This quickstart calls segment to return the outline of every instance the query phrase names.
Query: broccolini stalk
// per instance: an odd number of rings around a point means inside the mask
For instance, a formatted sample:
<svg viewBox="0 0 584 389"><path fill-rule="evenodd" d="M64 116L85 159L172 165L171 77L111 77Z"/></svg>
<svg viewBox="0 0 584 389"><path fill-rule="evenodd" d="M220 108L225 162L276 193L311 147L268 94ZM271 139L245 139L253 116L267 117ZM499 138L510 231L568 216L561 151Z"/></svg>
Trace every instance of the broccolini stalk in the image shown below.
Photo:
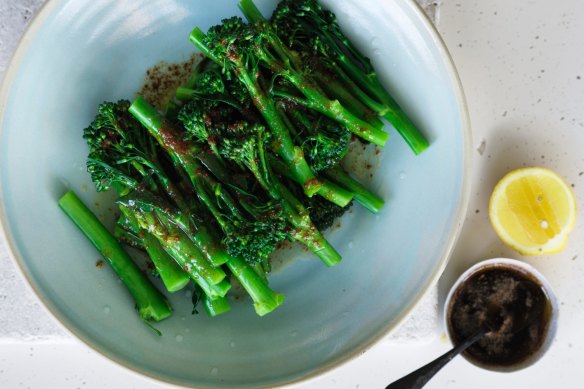
<svg viewBox="0 0 584 389"><path fill-rule="evenodd" d="M202 108L207 115L206 126L190 126L193 134L197 139L213 143L218 153L224 158L234 162L239 166L244 167L249 170L266 193L275 201L281 204L285 217L291 225L300 241L305 244L325 261L330 266L337 262L340 258L311 222L306 210L292 204L299 204L287 190L282 186L271 172L267 157L269 153L268 146L271 142L272 135L263 125L258 123L252 124L246 121L230 122L225 123L222 118L219 123L214 123L213 119L215 115L212 110ZM267 258L279 240L272 240L269 245L264 244L267 236L273 236L276 208L271 206L269 212L274 215L268 217L267 223L263 223L259 220L247 223L238 211L228 218L224 218L220 213L217 218L228 237L233 236L242 236L241 231L246 229L241 226L250 225L255 231L266 230L268 234L263 234L260 238L262 243L258 245L251 245L249 241L246 246L258 247L258 253L265 253L259 257ZM213 185L213 191L221 195L224 199L229 197L219 185ZM189 105L198 105L199 100L194 100L186 107L191 118L196 108ZM237 205L227 204L229 209L237 210ZM232 227L233 220L238 220L239 226ZM240 246L242 242L237 241L235 247ZM236 233L232 233L234 228L238 228ZM280 241L285 236L279 235ZM241 205L246 203L240 199Z"/></svg>
<svg viewBox="0 0 584 389"><path fill-rule="evenodd" d="M265 268L262 264L263 263L257 263L251 266L253 270L260 278L266 282L268 282L267 273L271 272L271 265L268 261L268 263L270 266L269 268Z"/></svg>
<svg viewBox="0 0 584 389"><path fill-rule="evenodd" d="M322 9L316 0L282 0L270 19L278 36L293 50L298 53L316 68L314 72L318 78L327 79L334 78L352 95L374 112L388 120L400 134L416 155L420 153L429 146L427 140L379 81L375 72L368 58L361 54L342 32L333 13ZM247 7L253 7L253 1L241 1Z"/></svg>
<svg viewBox="0 0 584 389"><path fill-rule="evenodd" d="M148 254L154 265L167 290L172 293L182 289L189 283L190 279L186 272L181 268L175 260L168 255L156 238L141 228L138 222L135 218L132 211L123 206L119 206L131 229L136 232L136 236L140 239L142 245Z"/></svg>
<svg viewBox="0 0 584 389"><path fill-rule="evenodd" d="M205 288L203 281L210 285L216 285L223 281L226 275L221 268L217 268L210 264L203 254L198 250L194 244L174 222L175 218L167 205L162 204L153 196L145 192L134 191L127 195L122 197L118 201L126 216L135 218L140 227L145 229L157 239L167 252L190 276L196 282L205 290L206 294L211 296Z"/></svg>
<svg viewBox="0 0 584 389"><path fill-rule="evenodd" d="M141 210L136 214L143 228L148 226L154 236L158 238L162 237L161 243L168 253L189 272L194 280L201 288L207 296L213 299L224 297L229 289L229 283L225 280L215 285L209 282L204 272L197 272L194 263L203 260L202 255L191 242L181 237L181 230L175 227L174 222L177 218L171 215L171 212L164 207L153 207L151 202L144 198L142 193L141 198L127 197L120 200L126 204L132 204L130 208ZM226 264L228 268L251 297L258 314L263 315L270 312L282 303L284 297L275 293L269 288L266 280L257 275L253 269L241 259L230 256ZM144 209L153 208L149 211Z"/></svg>
<svg viewBox="0 0 584 389"><path fill-rule="evenodd" d="M344 171L344 169L340 166L336 166L325 171L324 175L346 188L350 190L355 194L354 199L373 213L378 213L384 205L384 200L374 194Z"/></svg>
<svg viewBox="0 0 584 389"><path fill-rule="evenodd" d="M203 176L204 170L195 156L193 150L193 145L181 138L178 131L169 123L152 107L139 96L130 108L130 112L135 115L160 143L186 171L190 178L197 194L206 207L215 215L221 214L214 203L207 194L206 185L214 186L207 177ZM290 222L298 228L293 237L306 245L316 254L320 257L327 266L332 266L340 261L341 257L325 239L322 235L311 223L307 213L302 211L303 207L292 195L281 196L292 206L287 206L287 216L291 217ZM282 185L278 185L278 189L282 194L287 192ZM227 205L229 200L225 198ZM293 208L297 211L292 212Z"/></svg>
<svg viewBox="0 0 584 389"><path fill-rule="evenodd" d="M256 312L259 316L263 316L276 308L284 302L284 295L276 293L270 289L265 279L261 276L251 267L242 260L238 258L234 258L228 262L227 265L231 272L238 280L251 297L254 303L254 307Z"/></svg>
<svg viewBox="0 0 584 389"><path fill-rule="evenodd" d="M226 264L227 267L251 297L257 314L263 316L278 307L284 300L284 296L273 291L269 287L265 272L258 273L251 264L249 257L253 255L256 262L254 266L269 267L269 260L267 256L273 250L272 239L282 239L286 236L278 230L280 224L279 217L275 217L264 224L259 222L249 226L243 219L231 226L226 219L219 218L219 222L224 228L227 235L226 244L234 250L234 254ZM237 212L233 204L229 207L232 217L237 218ZM250 227L254 230L254 235L246 232ZM262 228L266 228L265 233L262 235ZM231 230L237 226L238 230ZM241 258L247 257L248 261ZM270 236L275 234L275 238Z"/></svg>
<svg viewBox="0 0 584 389"><path fill-rule="evenodd" d="M289 166L293 173L302 182L306 195L311 196L318 192L322 184L313 174L307 164L300 149L294 145L287 129L278 114L275 104L266 94L257 78L260 70L252 64L258 62L248 57L248 53L239 53L234 50L238 42L246 40L245 33L242 29L243 23L235 19L228 19L224 28L217 27L212 37L205 36L200 29L195 28L190 36L190 40L205 54L218 63L224 63L238 78L246 87L255 105L274 133L274 149ZM227 35L223 38L221 34Z"/></svg>
<svg viewBox="0 0 584 389"><path fill-rule="evenodd" d="M145 187L151 192L163 198L167 198L177 206L184 216L176 221L195 243L200 250L204 252L214 266L218 266L226 262L228 257L224 251L217 249L207 229L200 223L194 227L195 218L192 211L197 206L192 202L187 201L169 176L159 156L160 147L155 139L151 136L146 128L128 112L130 105L129 101L123 100L116 103L105 102L99 106L99 112L94 121L84 131L84 137L90 149L87 166L98 191L103 191L113 187L121 196L135 189Z"/></svg>
<svg viewBox="0 0 584 389"><path fill-rule="evenodd" d="M239 81L228 82L224 81L219 69L212 68L202 75L192 90L181 88L177 89L177 94L183 94L188 95L190 101L183 107L178 116L187 131L199 141L207 144L217 157L218 162L222 162L216 139L222 132L229 131L229 127L239 120L243 120L254 123L260 121L260 116L251 111L252 105L249 98L241 97L242 93L247 93L232 86ZM323 180L317 194L338 205L345 206L353 198L351 193L330 182ZM292 135L294 129L284 122L284 124ZM285 116L281 115L279 107L277 107L279 117L284 120ZM213 164L219 168L218 164Z"/></svg>
<svg viewBox="0 0 584 389"><path fill-rule="evenodd" d="M303 137L302 146L312 169L348 190L352 191L355 200L373 213L377 213L384 206L384 201L370 191L357 181L344 172L340 165L341 159L347 154L349 143L348 131L324 116L319 117L295 107L290 109L289 114L297 127L302 129ZM286 174L280 165L280 173Z"/></svg>
<svg viewBox="0 0 584 389"><path fill-rule="evenodd" d="M203 150L196 156L199 160L212 175L219 181L230 188L243 193L249 193L251 190L250 186L251 186L247 172L241 171L234 171L224 164L220 159L221 157L209 150Z"/></svg>
<svg viewBox="0 0 584 389"><path fill-rule="evenodd" d="M80 229L100 253L120 278L135 300L137 310L141 319L145 321L153 320L160 321L171 315L172 309L167 299L157 290L124 250L119 243L80 199L73 192L69 191L59 201L59 206Z"/></svg>
<svg viewBox="0 0 584 389"><path fill-rule="evenodd" d="M338 80L319 73L319 75L316 80L325 93L332 99L340 101L342 105L346 107L354 114L360 117L379 130L383 129L386 124L378 118L378 114L368 107L362 102Z"/></svg>
<svg viewBox="0 0 584 389"><path fill-rule="evenodd" d="M231 308L228 302L226 297L223 297L212 299L205 295L203 298L203 305L205 310L209 317L215 317L230 311Z"/></svg>
<svg viewBox="0 0 584 389"><path fill-rule="evenodd" d="M268 162L266 146L269 142L269 134L261 124L240 123L239 129L230 131L237 137L230 136L230 133L223 133L218 146L223 156L241 164L247 167L252 173L256 179L273 200L281 201L287 219L294 229L293 237L307 246L320 257L327 266L332 266L339 262L341 257L325 239L312 222L307 211L302 205L273 174Z"/></svg>
<svg viewBox="0 0 584 389"><path fill-rule="evenodd" d="M151 106L146 101L139 97L129 109L144 125L173 158L176 164L182 167L187 174L199 199L212 214L223 228L227 222L223 220L222 212L218 209L214 199L207 193L207 187L213 187L212 179L197 158L198 151L196 145L192 142L185 141L183 135L169 123ZM226 205L233 202L224 191L218 194L223 197L223 203Z"/></svg>
<svg viewBox="0 0 584 389"><path fill-rule="evenodd" d="M304 244L321 259L324 264L329 267L334 266L340 262L342 257L324 237L311 220L309 213L303 205L279 180L274 179L275 189L282 197L289 208L296 210L294 225L298 226L292 235L294 239Z"/></svg>
<svg viewBox="0 0 584 389"><path fill-rule="evenodd" d="M257 7L252 0L239 0L238 7L242 12L247 20L252 23L260 22L265 20L265 18L261 12Z"/></svg>
<svg viewBox="0 0 584 389"><path fill-rule="evenodd" d="M185 140L183 135L170 123L153 107L140 96L134 102L129 109L130 113L136 117L148 130L151 134L165 150L170 156L175 164L182 167L187 174L192 184L195 191L198 195L207 179L205 170L196 157L198 153L198 147L192 142ZM208 200L204 198L199 198L205 206L209 206Z"/></svg>
<svg viewBox="0 0 584 389"><path fill-rule="evenodd" d="M384 205L384 201L361 184L349 175L339 166L335 166L322 172L323 174L347 189L353 191L354 195L354 200L366 208L373 213L378 213ZM295 181L294 177L290 175L285 167L281 162L271 158L271 164L275 171L291 180Z"/></svg>
<svg viewBox="0 0 584 389"><path fill-rule="evenodd" d="M178 87L175 93L176 95L176 99L182 102L185 102L189 100L198 95L197 91L191 88L185 86L182 86Z"/></svg>
<svg viewBox="0 0 584 389"><path fill-rule="evenodd" d="M354 114L337 100L331 100L311 78L305 76L305 70L297 55L285 46L267 21L263 17L259 19L260 14L252 1L240 2L240 8L244 10L244 14L251 15L254 27L242 28L243 24L237 17L222 21L224 25L212 27L209 32L210 38L205 40L203 35L203 44L208 45L210 51L217 52L217 47L221 50L221 44L217 44L217 40L224 39L226 33L237 33L239 38L234 44L229 36L227 40L229 44L229 57L239 57L252 56L255 60L247 62L255 63L260 62L274 74L273 79L280 77L285 79L297 89L304 97L278 92L279 96L287 97L294 102L320 112L348 127L352 132L366 140L381 146L387 142L388 134L372 125ZM236 68L243 65L243 61L234 64ZM196 39L191 35L192 42Z"/></svg>
<svg viewBox="0 0 584 389"><path fill-rule="evenodd" d="M138 98L130 107L130 111L150 132L172 157L178 165L182 166L191 180L194 188L202 203L213 213L218 213L215 203L206 195L206 187L209 183L209 177L204 176L205 169L201 166L196 158L192 143L185 142L178 133L161 115L142 98ZM256 306L256 312L259 306L263 315L274 309L283 301L283 297L278 297L275 303L265 297L275 294L249 265L239 267L240 259L226 254L219 245L215 245L215 253L222 251L228 259L226 265L251 296ZM207 293L211 298L215 296Z"/></svg>
<svg viewBox="0 0 584 389"><path fill-rule="evenodd" d="M174 223L182 229L186 233L188 233L188 238L192 239L200 250L201 250L213 266L219 266L225 263L229 258L223 249L217 246L207 229L201 226L197 228L194 227L189 216L189 212L187 209L187 216L180 214L175 215ZM99 172L102 176L105 174L115 178L109 180L116 180L113 186L117 188L118 193L127 193L131 190L143 190L139 183L133 179L123 174L118 170L104 163L94 160L88 160L89 169L94 177ZM126 229L125 237L131 239L132 237ZM133 231L133 235L139 239L142 239L137 236L138 231ZM123 234L123 229L119 229L119 234ZM158 261L164 261L164 258L159 258ZM174 197L178 198L178 192Z"/></svg>
<svg viewBox="0 0 584 389"><path fill-rule="evenodd" d="M117 240L121 243L139 250L145 251L142 240L137 236L137 232L133 230L128 221L126 217L122 214L118 219L114 227L114 235Z"/></svg>

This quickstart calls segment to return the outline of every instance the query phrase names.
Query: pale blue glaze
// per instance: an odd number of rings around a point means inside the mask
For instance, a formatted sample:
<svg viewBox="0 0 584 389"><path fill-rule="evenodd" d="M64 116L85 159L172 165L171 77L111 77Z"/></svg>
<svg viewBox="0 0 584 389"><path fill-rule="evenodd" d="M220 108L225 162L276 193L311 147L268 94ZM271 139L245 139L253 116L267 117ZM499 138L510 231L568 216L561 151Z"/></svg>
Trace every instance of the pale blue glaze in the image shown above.
<svg viewBox="0 0 584 389"><path fill-rule="evenodd" d="M190 315L190 300L181 292L171 297L176 314L157 326L165 335L158 337L136 317L131 300L110 269L95 269L99 256L55 204L67 187L73 189L100 214L108 214L109 197L95 194L84 167L87 150L80 133L94 116L98 102L133 97L140 86L147 68L162 60L174 62L186 59L194 50L186 37L196 24L204 29L238 12L235 0L74 0L51 0L29 30L10 68L1 101L4 112L0 137L0 209L7 240L21 269L49 309L68 329L97 350L124 365L156 378L190 386L237 387L278 385L312 376L356 355L400 322L440 274L462 223L468 192L469 135L463 97L451 62L430 24L410 0L380 1L370 0L324 1L337 12L346 31L372 59L384 82L433 142L429 150L415 158L393 130L370 185L388 201L378 218L357 207L329 237L345 258L341 264L330 270L308 254L272 277L271 286L286 295L285 305L263 319L256 316L249 302L235 303L231 313L215 319ZM259 1L265 11L275 5L271 0Z"/></svg>

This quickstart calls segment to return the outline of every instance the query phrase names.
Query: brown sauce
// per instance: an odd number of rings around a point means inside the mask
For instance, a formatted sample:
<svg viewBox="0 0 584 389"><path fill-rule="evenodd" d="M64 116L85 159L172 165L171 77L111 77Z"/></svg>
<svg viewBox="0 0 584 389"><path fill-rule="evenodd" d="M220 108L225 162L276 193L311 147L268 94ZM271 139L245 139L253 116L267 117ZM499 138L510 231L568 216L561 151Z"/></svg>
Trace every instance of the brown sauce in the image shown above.
<svg viewBox="0 0 584 389"><path fill-rule="evenodd" d="M170 63L162 61L147 70L144 82L137 94L142 97L157 109L164 109L166 105L175 93L176 88L186 83L191 75L195 67L203 56L199 54L193 54L182 63Z"/></svg>
<svg viewBox="0 0 584 389"><path fill-rule="evenodd" d="M507 267L490 267L479 271L463 282L452 297L449 310L448 323L451 338L456 345L480 331L481 328L490 328L489 332L464 352L465 356L481 365L504 368L521 363L539 350L546 338L551 314L551 303L541 285L527 273ZM529 325L526 317L535 317Z"/></svg>

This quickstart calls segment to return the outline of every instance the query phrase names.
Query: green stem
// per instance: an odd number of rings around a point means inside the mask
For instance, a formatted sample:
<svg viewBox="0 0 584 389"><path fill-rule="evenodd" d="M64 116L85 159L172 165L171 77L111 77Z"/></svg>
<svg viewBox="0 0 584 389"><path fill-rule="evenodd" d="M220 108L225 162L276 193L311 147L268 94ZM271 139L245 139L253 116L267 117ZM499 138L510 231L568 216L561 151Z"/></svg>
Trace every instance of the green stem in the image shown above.
<svg viewBox="0 0 584 389"><path fill-rule="evenodd" d="M156 139L163 149L169 153L175 163L183 168L197 193L201 190L204 182L202 174L205 170L197 160L198 151L197 147L192 143L184 140L177 129L163 118L151 105L142 98L138 97L131 106L129 110L148 130L152 136ZM206 206L205 199L201 199Z"/></svg>
<svg viewBox="0 0 584 389"><path fill-rule="evenodd" d="M214 62L218 64L218 59L214 56L204 43L205 35L198 27L195 27L189 36L189 40L196 46L200 49L203 54Z"/></svg>
<svg viewBox="0 0 584 389"><path fill-rule="evenodd" d="M183 167L189 176L197 194L203 203L213 214L220 214L213 203L206 195L206 183L209 179L201 175L202 168L193 154L189 143L180 138L178 132L151 106L139 96L129 110L150 132L167 152L175 158L177 163ZM328 267L340 262L341 257L314 226L310 220L307 213L303 216L292 213L289 209L287 213L292 224L298 227L301 233L296 234L298 240L306 245L325 262ZM314 181L318 181L312 174L305 160L299 147L294 147L295 153L300 155L294 158L303 162ZM298 204L297 209L303 206L280 184L278 192L290 194L283 198L290 201L290 197ZM275 106L272 101L268 99L274 110L276 116L280 122ZM304 185L305 192L307 192L306 183ZM288 139L290 135L286 132Z"/></svg>
<svg viewBox="0 0 584 389"><path fill-rule="evenodd" d="M249 165L248 166L258 182L273 200L281 200L287 221L293 226L295 230L292 234L299 241L311 249L317 256L321 257L327 266L332 266L341 260L340 256L324 238L320 232L314 225L307 211L300 201L281 183L277 177L273 175L270 168L260 169L257 164ZM261 155L263 149L259 149ZM259 158L265 161L265 158Z"/></svg>
<svg viewBox="0 0 584 389"><path fill-rule="evenodd" d="M218 197L221 201L223 206L226 206L233 217L240 220L243 219L240 209L235 205L234 201L229 194L224 191L221 184L215 181L207 180L209 181L203 183L197 191L197 195L202 200L221 228L225 234L230 232L232 228L227 216L221 211L211 197L210 194L211 193Z"/></svg>
<svg viewBox="0 0 584 389"><path fill-rule="evenodd" d="M379 116L383 116L391 109L389 105L378 101L373 98L365 91L350 77L346 73L342 68L336 67L335 71L337 75L342 81L346 87L348 93L352 95L362 103L362 104L378 114ZM338 66L336 62L332 62L336 66ZM361 72L359 76L362 76Z"/></svg>
<svg viewBox="0 0 584 389"><path fill-rule="evenodd" d="M337 79L331 80L330 77L319 76L320 81L319 86L324 90L327 95L333 99L339 100L344 106L357 116L362 118L379 130L384 129L384 123L378 118L376 113L369 108L358 99Z"/></svg>
<svg viewBox="0 0 584 389"><path fill-rule="evenodd" d="M273 181L274 190L279 194L284 201L284 207L291 223L296 229L292 234L294 239L304 244L323 261L327 267L332 267L341 261L342 257L324 237L320 231L314 226L306 209L303 205L276 177Z"/></svg>
<svg viewBox="0 0 584 389"><path fill-rule="evenodd" d="M370 142L383 147L387 141L389 134L383 131L379 130L363 120L355 116L350 112L337 100L330 100L325 96L312 90L296 80L294 82L289 78L290 81L294 83L296 87L302 91L306 98L302 98L282 91L273 91L274 95L288 99L297 104L319 112L344 125L354 134Z"/></svg>
<svg viewBox="0 0 584 389"><path fill-rule="evenodd" d="M226 279L215 285L211 284L203 278L201 277L193 281L199 286L206 296L208 296L213 299L218 298L225 297L229 291L231 287L230 282Z"/></svg>
<svg viewBox="0 0 584 389"><path fill-rule="evenodd" d="M207 228L201 225L194 227L191 222L192 216L192 206L186 200L179 190L169 180L165 187L166 191L171 199L176 203L181 212L185 214L186 218L175 220L184 232L188 234L201 252L202 252L212 265L217 267L225 263L230 258L224 250L218 246Z"/></svg>
<svg viewBox="0 0 584 389"><path fill-rule="evenodd" d="M167 299L157 290L124 250L120 244L79 198L70 190L58 202L60 207L79 228L91 242L113 269L127 288L135 301L140 318L145 321L151 320L160 321L171 315L172 309Z"/></svg>
<svg viewBox="0 0 584 389"><path fill-rule="evenodd" d="M278 112L279 116L288 130L291 136L294 143L297 144L301 144L302 140L300 137L300 133L298 127L297 129L288 116L286 112L285 104L281 101L277 101L276 108Z"/></svg>
<svg viewBox="0 0 584 389"><path fill-rule="evenodd" d="M178 134L169 124L164 122L157 112L143 100L137 99L130 109L130 112L136 116L159 142L163 148L178 159L178 163L182 166L189 176L197 194L203 203L215 216L220 224L221 222L221 214L207 194L207 186L212 185L207 178L201 176L200 172L203 168L199 164L188 146L183 143ZM222 247L215 245L215 252L213 256L221 255L229 259L226 263L228 267L235 266L232 262L239 260L228 255ZM206 294L210 295L205 289L203 285L200 285ZM244 281L240 280L243 285Z"/></svg>
<svg viewBox="0 0 584 389"><path fill-rule="evenodd" d="M354 193L346 188L344 188L329 180L321 180L323 185L316 194L341 207L347 206L354 197ZM270 156L269 161L274 171L294 181L299 184L302 184L297 181L296 177L291 174L284 163L275 157Z"/></svg>
<svg viewBox="0 0 584 389"><path fill-rule="evenodd" d="M241 79L248 89L256 107L269 125L275 136L274 145L275 152L279 154L284 161L289 165L294 175L296 175L302 183L304 192L310 197L317 192L322 184L314 175L305 159L302 151L299 147L294 145L290 134L285 124L282 120L272 99L268 98L262 90L259 85L242 66L237 67Z"/></svg>
<svg viewBox="0 0 584 389"><path fill-rule="evenodd" d="M204 205L210 209L214 206L211 200L206 196L204 196L204 183L208 178L203 177L201 174L204 170L196 158L197 152L192 144L182 139L177 131L149 104L143 98L138 97L129 110L148 130L155 138L159 143L171 156L178 165L182 167L187 174L197 194ZM228 259L226 252L216 244L205 228L201 226L197 231L191 231L190 235L197 246L209 260L216 265L225 263Z"/></svg>
<svg viewBox="0 0 584 389"><path fill-rule="evenodd" d="M226 264L232 273L237 279L251 297L257 314L262 316L270 312L283 303L285 297L281 294L275 293L268 285L266 280L260 276L257 272L244 261L238 258L234 258Z"/></svg>
<svg viewBox="0 0 584 389"><path fill-rule="evenodd" d="M190 88L184 87L180 86L182 87L178 87L175 93L175 95L176 99L183 102L191 100L193 97L197 96L197 92L194 90Z"/></svg>
<svg viewBox="0 0 584 389"><path fill-rule="evenodd" d="M327 180L322 180L323 184L317 193L318 195L331 202L343 208L347 206L351 201L354 197L354 193L351 191L338 185L331 181Z"/></svg>
<svg viewBox="0 0 584 389"><path fill-rule="evenodd" d="M143 237L142 238L147 252L158 272L167 290L172 293L182 290L190 281L190 277L181 269L176 261L168 255L156 238L153 237L145 233L142 233Z"/></svg>
<svg viewBox="0 0 584 389"><path fill-rule="evenodd" d="M354 193L354 199L366 208L373 213L378 213L384 205L384 200L374 194L344 171L342 167L336 166L325 171L324 175L344 187L350 190Z"/></svg>
<svg viewBox="0 0 584 389"><path fill-rule="evenodd" d="M263 262L261 263L259 262L252 265L252 268L257 275L263 280L267 283L268 282L267 273L265 269L264 270L264 266Z"/></svg>
<svg viewBox="0 0 584 389"><path fill-rule="evenodd" d="M205 295L203 299L203 305L205 310L209 317L215 317L224 313L228 312L231 308L226 297L221 297L212 299Z"/></svg>
<svg viewBox="0 0 584 389"><path fill-rule="evenodd" d="M203 164L208 171L212 173L215 178L225 185L239 192L249 193L250 190L248 181L240 175L230 170L226 169L226 165L214 153L207 151L203 151L197 155L198 160Z"/></svg>
<svg viewBox="0 0 584 389"><path fill-rule="evenodd" d="M321 185L316 193L327 200L341 207L344 207L350 203L353 198L353 193L329 181L319 179ZM285 165L285 164L275 158L270 157L270 161L277 160L281 170L285 171L288 175L292 176L292 179L299 184L303 186L303 182L299 181L297 176L293 175ZM295 128L293 131L292 129L294 126L284 111L278 107L279 114L287 127L288 127L295 133ZM313 123L306 123L306 126L310 127ZM297 139L297 143L301 141L301 139ZM297 134L295 138L300 138ZM304 120L304 116L300 115Z"/></svg>
<svg viewBox="0 0 584 389"><path fill-rule="evenodd" d="M157 211L152 201L147 198L143 200L136 194L119 198L118 203L123 206L129 208L141 227L157 238L166 251L189 275L193 280L197 281L202 278L212 285L220 283L226 276L224 271L211 265L202 253L188 237L173 221L169 219L166 213L158 212Z"/></svg>
<svg viewBox="0 0 584 389"><path fill-rule="evenodd" d="M365 75L349 61L345 61L345 68L353 77L357 78L358 83L365 88L365 91L376 97L381 103L378 109L375 109L375 102L372 98L365 104L375 110L394 127L409 146L416 156L422 152L429 146L429 142L408 116L378 80L376 74L372 73L369 77ZM367 97L365 93L360 96ZM385 107L384 112L381 108Z"/></svg>
<svg viewBox="0 0 584 389"><path fill-rule="evenodd" d="M199 249L211 264L216 267L220 266L224 264L231 258L224 248L217 243L210 232L206 229L200 228L199 229L196 234L192 235L193 240Z"/></svg>
<svg viewBox="0 0 584 389"><path fill-rule="evenodd" d="M337 252L335 248L324 238L319 231L320 239L312 239L310 248L321 260L327 267L332 267L338 264L342 259L341 255ZM296 239L302 242L302 236L300 237L296 237Z"/></svg>
<svg viewBox="0 0 584 389"><path fill-rule="evenodd" d="M131 247L145 251L142 240L138 237L136 232L131 229L128 224L127 218L122 214L116 223L114 230L114 237L121 243Z"/></svg>
<svg viewBox="0 0 584 389"><path fill-rule="evenodd" d="M141 228L132 211L124 206L120 206L120 209L125 216L130 227L134 231L141 241L144 248L152 261L166 288L169 292L173 293L184 288L190 281L189 277L177 263L175 260L168 255L159 242L158 239L151 235Z"/></svg>
<svg viewBox="0 0 584 389"><path fill-rule="evenodd" d="M157 237L166 249L181 266L194 279L201 277L213 285L217 284L222 281L226 276L221 268L215 267L210 263L204 255L180 229L170 229L168 233ZM153 226L155 222L152 218L146 226Z"/></svg>
<svg viewBox="0 0 584 389"><path fill-rule="evenodd" d="M247 20L251 23L255 23L260 21L264 21L266 20L254 3L253 0L241 0L238 4L239 9L241 10Z"/></svg>
<svg viewBox="0 0 584 389"><path fill-rule="evenodd" d="M267 96L261 87L257 79L250 74L246 69L243 63L234 56L231 60L235 62L233 67L239 78L247 88L257 109L262 115L271 129L275 137L274 143L274 149L289 166L292 171L303 184L304 191L309 197L315 194L319 189L321 184L316 178L307 163L300 148L294 145L289 132L280 117L276 107L272 99ZM204 42L204 34L196 27L191 36L191 40L202 52L209 52Z"/></svg>
<svg viewBox="0 0 584 389"><path fill-rule="evenodd" d="M383 117L390 122L409 146L416 156L424 151L429 145L427 138L421 133L405 113L398 107L386 113Z"/></svg>
<svg viewBox="0 0 584 389"><path fill-rule="evenodd" d="M206 259L203 255L191 241L183 234L176 230L177 235L169 239L159 240L166 251L202 289L207 296L214 297L224 297L230 288L229 282L225 279L225 273L219 268L211 270L205 263ZM154 225L155 221L151 218L144 218L144 225Z"/></svg>
<svg viewBox="0 0 584 389"><path fill-rule="evenodd" d="M286 79L305 96L306 100L304 105L323 114L344 125L357 135L367 140L380 146L384 146L388 138L388 134L378 129L362 119L354 115L337 100L330 100L319 87L301 73L301 71L290 66L286 67L281 65L280 61L294 63L295 55L282 45L275 34L270 41L271 46L275 48L281 58L278 60L270 56L269 52L263 47L256 47L255 52L257 56L274 74L282 76Z"/></svg>
<svg viewBox="0 0 584 389"><path fill-rule="evenodd" d="M341 56L340 60L342 67L338 69L340 73L347 74L340 70L344 69L366 92L358 95L365 98L368 94L376 98L382 104L376 103L372 98L364 102L371 108L380 113L398 132L416 155L420 154L430 145L426 138L382 85L379 81L374 71L366 75L354 64L345 56ZM385 112L379 108L375 109L375 104L385 108Z"/></svg>

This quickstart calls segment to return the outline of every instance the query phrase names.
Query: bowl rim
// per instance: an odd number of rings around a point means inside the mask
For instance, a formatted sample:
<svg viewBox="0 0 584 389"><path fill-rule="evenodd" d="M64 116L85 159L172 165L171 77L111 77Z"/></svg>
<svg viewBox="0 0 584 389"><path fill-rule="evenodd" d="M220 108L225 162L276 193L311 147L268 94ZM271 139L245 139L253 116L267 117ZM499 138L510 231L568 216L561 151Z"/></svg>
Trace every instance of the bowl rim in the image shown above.
<svg viewBox="0 0 584 389"><path fill-rule="evenodd" d="M440 54L453 90L460 116L462 138L463 168L461 182L460 197L449 236L432 276L419 290L417 294L403 310L401 316L390 322L368 340L343 356L334 359L323 365L317 370L295 379L268 386L246 386L250 388L275 388L303 383L340 368L363 354L401 326L411 314L422 299L430 293L432 287L436 285L446 266L460 235L469 203L470 193L470 177L472 169L472 135L467 102L460 77L451 54L436 27L419 4L414 0L403 0L417 17ZM19 257L17 248L9 237L8 222L4 207L4 202L0 200L0 240L6 249L8 256L19 270L19 274L41 303L42 308L51 316L62 330L88 347L103 359L110 361L136 376L182 388L184 384L164 377L160 377L145 370L132 366L125 361L84 336L60 314L52 302L45 298L26 271L23 259ZM20 63L29 46L42 24L62 0L46 0L33 17L23 33L9 62L3 79L0 85L0 135L4 126L4 115L10 90ZM0 181L0 193L2 193L2 185Z"/></svg>
<svg viewBox="0 0 584 389"><path fill-rule="evenodd" d="M530 367L539 361L546 353L549 349L556 335L559 317L559 308L556 295L551 285L544 275L533 266L528 263L515 259L499 257L484 260L477 262L460 275L449 290L444 303L442 318L444 328L450 343L454 345L451 334L449 323L449 316L452 298L463 283L478 272L484 269L514 269L527 274L534 278L543 290L550 304L551 312L546 331L545 338L538 349L530 356L518 363L508 366L493 366L481 363L469 357L464 353L461 354L464 359L473 365L486 370L504 373L509 373L521 370Z"/></svg>

